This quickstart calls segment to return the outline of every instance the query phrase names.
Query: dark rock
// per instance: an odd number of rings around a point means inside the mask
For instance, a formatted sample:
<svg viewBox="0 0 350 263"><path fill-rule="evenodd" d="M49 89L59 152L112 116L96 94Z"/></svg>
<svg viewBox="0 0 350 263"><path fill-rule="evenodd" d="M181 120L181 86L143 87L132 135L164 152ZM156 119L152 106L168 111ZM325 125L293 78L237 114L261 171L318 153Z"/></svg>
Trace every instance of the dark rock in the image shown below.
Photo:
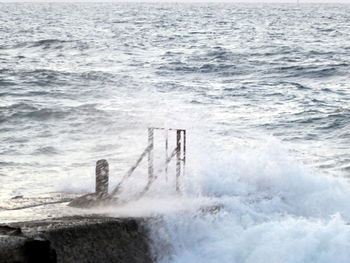
<svg viewBox="0 0 350 263"><path fill-rule="evenodd" d="M22 232L20 228L18 227L11 227L7 225L3 225L2 227L0 224L0 235L7 235L14 236L18 236L22 235Z"/></svg>
<svg viewBox="0 0 350 263"><path fill-rule="evenodd" d="M0 262L3 263L57 263L55 252L52 248L51 250L50 242L47 240L37 239L33 239L25 237L4 236L0 236Z"/></svg>
<svg viewBox="0 0 350 263"><path fill-rule="evenodd" d="M28 239L24 237L12 236L8 236L0 235L0 262L3 263L12 263L16 262L21 263L26 261L24 253L24 247L27 240Z"/></svg>
<svg viewBox="0 0 350 263"><path fill-rule="evenodd" d="M55 263L57 262L56 251L53 249L51 247L50 241L42 239L32 239L34 240L29 239L29 240L25 242L23 250L25 260L27 260L24 262L31 263Z"/></svg>

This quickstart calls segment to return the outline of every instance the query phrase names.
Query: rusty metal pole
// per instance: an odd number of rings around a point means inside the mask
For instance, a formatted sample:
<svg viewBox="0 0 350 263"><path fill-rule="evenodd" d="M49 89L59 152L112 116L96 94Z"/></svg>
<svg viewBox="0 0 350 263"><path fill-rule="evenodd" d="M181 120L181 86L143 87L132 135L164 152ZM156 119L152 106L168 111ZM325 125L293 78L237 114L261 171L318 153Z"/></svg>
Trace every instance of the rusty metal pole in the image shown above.
<svg viewBox="0 0 350 263"><path fill-rule="evenodd" d="M98 198L101 199L108 197L108 193L109 175L109 165L107 161L108 160L103 159L102 160L98 160L96 164L96 189L95 191Z"/></svg>
<svg viewBox="0 0 350 263"><path fill-rule="evenodd" d="M181 166L181 130L176 130L176 192L180 193L180 184Z"/></svg>
<svg viewBox="0 0 350 263"><path fill-rule="evenodd" d="M148 158L148 175L149 179L152 178L153 178L154 169L153 168L153 161L154 155L153 157L154 139L154 129L152 128L148 128L148 145L150 148L149 147Z"/></svg>

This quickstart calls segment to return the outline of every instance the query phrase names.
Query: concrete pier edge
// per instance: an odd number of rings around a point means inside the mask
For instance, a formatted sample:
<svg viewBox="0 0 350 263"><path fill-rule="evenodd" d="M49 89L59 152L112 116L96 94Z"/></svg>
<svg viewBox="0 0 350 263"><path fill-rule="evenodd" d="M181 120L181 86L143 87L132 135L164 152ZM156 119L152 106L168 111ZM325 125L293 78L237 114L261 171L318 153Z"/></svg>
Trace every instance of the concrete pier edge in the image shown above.
<svg viewBox="0 0 350 263"><path fill-rule="evenodd" d="M153 262L149 247L149 243L147 230L145 226L147 219L143 218L120 218L108 217L101 215L91 215L87 216L73 216L40 220L35 221L11 223L4 225L0 225L0 263L88 263L149 263Z"/></svg>

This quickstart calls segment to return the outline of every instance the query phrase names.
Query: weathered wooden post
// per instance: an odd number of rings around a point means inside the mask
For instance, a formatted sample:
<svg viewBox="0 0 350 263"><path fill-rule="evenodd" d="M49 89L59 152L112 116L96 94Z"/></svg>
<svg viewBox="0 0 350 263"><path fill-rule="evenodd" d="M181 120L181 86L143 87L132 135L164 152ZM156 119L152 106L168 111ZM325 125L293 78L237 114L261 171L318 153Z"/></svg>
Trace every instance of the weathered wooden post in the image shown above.
<svg viewBox="0 0 350 263"><path fill-rule="evenodd" d="M108 160L103 159L102 160L98 160L96 164L96 188L95 192L97 196L98 199L103 199L108 197L109 174L109 165L107 161Z"/></svg>

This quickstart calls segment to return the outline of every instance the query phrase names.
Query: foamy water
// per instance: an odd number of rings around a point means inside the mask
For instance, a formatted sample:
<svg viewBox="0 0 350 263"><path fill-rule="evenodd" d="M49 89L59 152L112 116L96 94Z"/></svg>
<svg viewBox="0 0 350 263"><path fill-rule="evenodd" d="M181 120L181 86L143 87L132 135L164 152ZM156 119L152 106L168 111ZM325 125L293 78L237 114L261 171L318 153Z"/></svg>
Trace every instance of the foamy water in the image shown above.
<svg viewBox="0 0 350 263"><path fill-rule="evenodd" d="M350 230L349 224L350 214L348 203L350 196L350 185L343 179L331 177L311 170L294 159L288 150L276 140L269 140L263 144L230 151L215 152L213 146L211 152L198 152L190 165L190 174L183 183L184 191L183 195L169 195L169 185L165 183L155 186L147 196L140 200L118 207L103 208L97 211L121 217L129 216L150 218L147 227L150 231L152 253L157 262L177 262L181 263L200 262L273 262L304 263L317 262L349 262Z"/></svg>
<svg viewBox="0 0 350 263"><path fill-rule="evenodd" d="M111 187L115 186L147 144L146 127L151 126L186 128L188 136L188 159L186 175L183 181L184 196L174 195L173 165L167 182L162 174L145 199L115 208L108 208L107 212L121 216L156 216L150 227L153 253L158 262L220 262L249 263L350 262L349 203L350 142L349 75L350 69L349 22L350 5L180 4L8 4L0 3L0 199L7 199L16 195L29 196L53 191L90 192L94 189L94 166L97 159L106 158L110 164ZM147 182L145 163L126 184L121 198L130 199ZM162 147L163 134L157 134L155 140L157 147ZM157 169L163 159L161 152L156 157ZM202 207L217 207L208 211Z"/></svg>
<svg viewBox="0 0 350 263"><path fill-rule="evenodd" d="M212 157L212 162L206 161L192 182L196 187L195 197L204 202L200 206L215 205L220 205L220 210L211 212L202 212L199 207L190 211L166 213L164 217L152 227L155 241L155 250L160 262L323 262L348 262L350 257L349 249L350 243L350 229L348 224L350 217L347 201L350 197L350 188L344 181L315 174L291 159L286 152L277 150L278 146L269 144L259 149L240 151Z"/></svg>

